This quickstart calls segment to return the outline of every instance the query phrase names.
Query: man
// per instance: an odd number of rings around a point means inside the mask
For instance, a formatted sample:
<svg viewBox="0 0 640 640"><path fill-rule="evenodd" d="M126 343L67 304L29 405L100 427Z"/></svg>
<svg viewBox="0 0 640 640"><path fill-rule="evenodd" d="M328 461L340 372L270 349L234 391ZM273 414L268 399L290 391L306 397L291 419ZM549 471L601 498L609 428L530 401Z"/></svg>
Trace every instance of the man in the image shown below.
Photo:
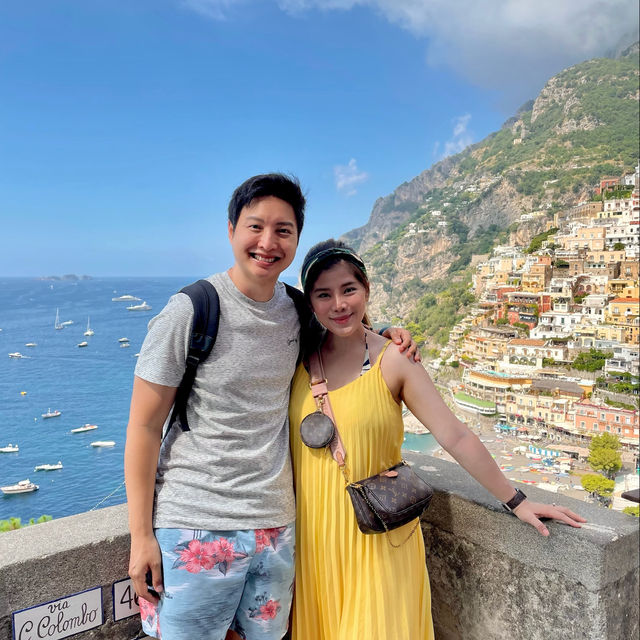
<svg viewBox="0 0 640 640"><path fill-rule="evenodd" d="M130 575L139 598L144 632L168 640L222 640L239 636L251 640L280 640L286 631L291 600L294 565L295 512L288 439L288 394L299 351L299 322L293 302L277 279L293 260L304 221L305 200L297 181L279 173L254 176L235 189L229 205L228 233L235 260L230 270L209 277L220 297L220 321L217 339L209 357L198 369L187 409L189 432L173 428L162 443L162 433L185 368L193 313L192 303L186 294L176 294L151 322L136 366L125 452L125 471L131 536ZM150 571L151 587L144 581Z"/></svg>

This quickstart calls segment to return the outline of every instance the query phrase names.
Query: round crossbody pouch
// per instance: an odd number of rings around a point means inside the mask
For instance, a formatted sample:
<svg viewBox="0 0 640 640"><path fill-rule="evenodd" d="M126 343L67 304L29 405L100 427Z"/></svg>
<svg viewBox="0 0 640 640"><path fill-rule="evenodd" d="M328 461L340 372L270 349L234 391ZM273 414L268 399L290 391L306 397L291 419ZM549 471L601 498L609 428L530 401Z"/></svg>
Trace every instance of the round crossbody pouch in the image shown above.
<svg viewBox="0 0 640 640"><path fill-rule="evenodd" d="M302 421L300 425L300 436L304 444L311 448L322 448L328 446L334 438L335 432L335 425L327 415L320 411L317 411L306 416Z"/></svg>

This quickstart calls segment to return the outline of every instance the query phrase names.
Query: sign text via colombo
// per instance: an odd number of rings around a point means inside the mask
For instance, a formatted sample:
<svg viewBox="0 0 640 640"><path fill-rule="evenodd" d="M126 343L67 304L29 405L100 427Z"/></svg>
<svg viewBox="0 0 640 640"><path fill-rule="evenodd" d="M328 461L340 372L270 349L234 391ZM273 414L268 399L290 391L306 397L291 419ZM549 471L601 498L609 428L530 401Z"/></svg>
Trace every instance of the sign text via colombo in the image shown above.
<svg viewBox="0 0 640 640"><path fill-rule="evenodd" d="M13 640L58 640L103 625L102 591L100 586L86 591L27 609L12 613L13 623Z"/></svg>

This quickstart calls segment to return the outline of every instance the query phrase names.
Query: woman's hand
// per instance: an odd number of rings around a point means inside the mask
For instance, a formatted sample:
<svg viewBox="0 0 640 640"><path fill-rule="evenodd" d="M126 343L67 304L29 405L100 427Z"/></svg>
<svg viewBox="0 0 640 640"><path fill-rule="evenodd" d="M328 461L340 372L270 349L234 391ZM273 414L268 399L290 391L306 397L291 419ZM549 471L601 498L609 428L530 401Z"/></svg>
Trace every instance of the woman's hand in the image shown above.
<svg viewBox="0 0 640 640"><path fill-rule="evenodd" d="M513 514L517 516L520 520L529 524L538 530L540 534L546 537L551 534L540 518L551 519L557 520L573 527L579 528L581 523L586 522L586 519L576 514L566 507L533 502L527 499L513 510Z"/></svg>
<svg viewBox="0 0 640 640"><path fill-rule="evenodd" d="M382 334L382 336L393 341L398 347L400 352L406 351L407 358L412 358L416 362L421 362L421 356L417 344L413 339L410 332L407 329L395 327L388 327Z"/></svg>

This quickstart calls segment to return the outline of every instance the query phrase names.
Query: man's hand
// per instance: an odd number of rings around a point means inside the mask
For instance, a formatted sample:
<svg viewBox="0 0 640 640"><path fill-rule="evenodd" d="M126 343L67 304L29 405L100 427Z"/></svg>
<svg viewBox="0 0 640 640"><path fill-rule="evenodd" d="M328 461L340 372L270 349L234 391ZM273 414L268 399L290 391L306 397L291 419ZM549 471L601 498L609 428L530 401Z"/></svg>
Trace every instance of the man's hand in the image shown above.
<svg viewBox="0 0 640 640"><path fill-rule="evenodd" d="M391 340L398 345L400 353L406 351L405 355L409 358L413 358L414 362L421 362L421 356L417 344L413 339L410 332L407 329L395 327L388 327L381 335Z"/></svg>
<svg viewBox="0 0 640 640"><path fill-rule="evenodd" d="M550 535L549 530L539 518L554 519L573 527L579 528L581 523L586 522L586 519L574 513L566 507L533 502L526 499L512 511L520 520L529 524L538 530L540 534L546 537Z"/></svg>
<svg viewBox="0 0 640 640"><path fill-rule="evenodd" d="M138 541L132 540L131 546L129 570L129 575L131 578L137 595L155 605L159 603L159 598L151 591L149 591L146 579L147 572L151 572L151 582L153 591L157 594L162 594L163 588L161 558L161 554L159 546L153 535Z"/></svg>

